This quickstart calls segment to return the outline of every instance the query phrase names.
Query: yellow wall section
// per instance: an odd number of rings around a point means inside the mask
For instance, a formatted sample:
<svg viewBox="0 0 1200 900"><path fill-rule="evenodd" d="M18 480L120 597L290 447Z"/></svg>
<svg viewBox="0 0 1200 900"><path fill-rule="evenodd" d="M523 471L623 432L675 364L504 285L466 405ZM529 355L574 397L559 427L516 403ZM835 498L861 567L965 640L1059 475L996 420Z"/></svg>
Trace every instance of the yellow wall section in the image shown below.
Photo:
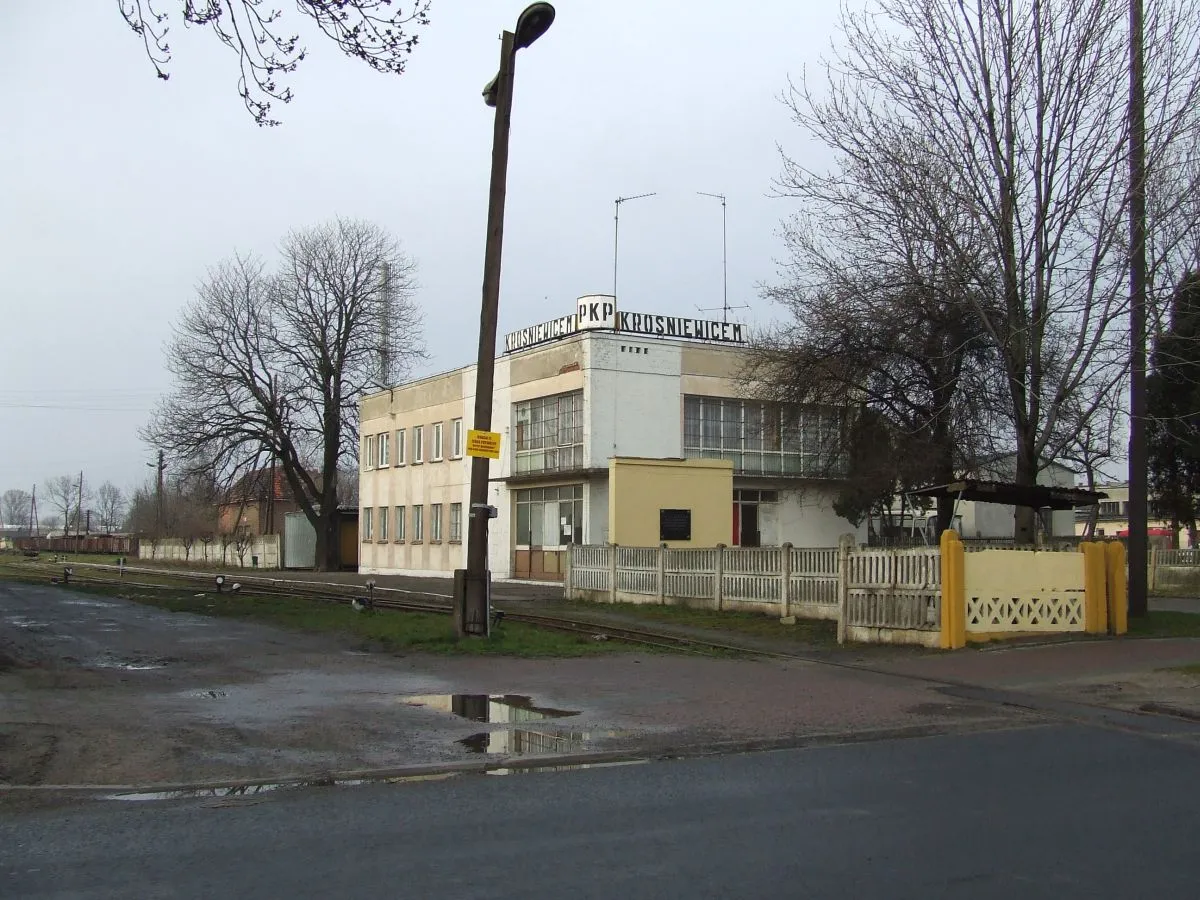
<svg viewBox="0 0 1200 900"><path fill-rule="evenodd" d="M732 463L725 460L680 460L627 458L615 457L609 461L609 541L627 546L655 546L659 544L659 509L691 509L691 541L667 541L671 547L710 547L730 542L732 530Z"/></svg>

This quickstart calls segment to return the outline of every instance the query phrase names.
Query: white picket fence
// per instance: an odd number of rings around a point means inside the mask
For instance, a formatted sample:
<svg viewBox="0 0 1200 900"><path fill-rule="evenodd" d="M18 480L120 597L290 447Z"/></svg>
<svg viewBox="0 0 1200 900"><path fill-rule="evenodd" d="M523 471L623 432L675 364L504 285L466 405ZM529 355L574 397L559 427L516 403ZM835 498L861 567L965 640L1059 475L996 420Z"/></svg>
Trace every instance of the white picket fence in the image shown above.
<svg viewBox="0 0 1200 900"><path fill-rule="evenodd" d="M938 548L896 549L858 549L845 539L840 547L826 548L767 547L763 548L716 547L705 548L631 547L607 545L572 546L563 585L567 598L598 601L695 605L722 610L753 610L779 616L838 620L843 639L850 629L890 629L936 633L940 628L940 557Z"/></svg>

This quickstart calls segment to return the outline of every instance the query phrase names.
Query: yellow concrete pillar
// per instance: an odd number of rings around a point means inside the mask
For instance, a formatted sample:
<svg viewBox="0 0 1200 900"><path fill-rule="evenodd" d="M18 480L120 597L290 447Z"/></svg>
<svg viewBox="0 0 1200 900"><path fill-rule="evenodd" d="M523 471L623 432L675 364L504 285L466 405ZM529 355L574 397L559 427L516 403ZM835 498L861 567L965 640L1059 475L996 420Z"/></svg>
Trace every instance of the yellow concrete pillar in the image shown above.
<svg viewBox="0 0 1200 900"><path fill-rule="evenodd" d="M965 565L963 544L954 530L948 528L940 537L941 567L941 646L945 650L966 647Z"/></svg>
<svg viewBox="0 0 1200 900"><path fill-rule="evenodd" d="M1085 598L1085 631L1089 633L1105 633L1107 629L1107 614L1108 610L1106 554L1102 544L1095 542L1082 542L1079 547L1083 557Z"/></svg>
<svg viewBox="0 0 1200 900"><path fill-rule="evenodd" d="M1111 541L1104 545L1105 550L1108 615L1108 626L1111 633L1119 635L1128 632L1128 613L1126 559L1125 545L1118 541Z"/></svg>

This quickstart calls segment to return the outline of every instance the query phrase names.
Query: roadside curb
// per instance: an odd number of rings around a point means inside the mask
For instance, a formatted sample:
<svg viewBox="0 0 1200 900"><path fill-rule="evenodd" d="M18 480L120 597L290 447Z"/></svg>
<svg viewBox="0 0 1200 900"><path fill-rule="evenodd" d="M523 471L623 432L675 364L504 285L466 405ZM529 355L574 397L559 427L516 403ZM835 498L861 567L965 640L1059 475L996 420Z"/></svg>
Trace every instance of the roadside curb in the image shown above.
<svg viewBox="0 0 1200 900"><path fill-rule="evenodd" d="M494 771L519 772L665 761L896 740L925 738L943 735L1045 727L1043 722L986 721L960 724L927 724L841 732L824 732L800 736L659 746L555 755L504 757L478 761L458 761L377 768L317 772L284 776L193 782L157 782L134 784L0 784L0 795L27 793L180 794L179 799L187 799L187 795L203 796L206 792L260 788L325 787L374 782L380 783L457 775L484 775Z"/></svg>

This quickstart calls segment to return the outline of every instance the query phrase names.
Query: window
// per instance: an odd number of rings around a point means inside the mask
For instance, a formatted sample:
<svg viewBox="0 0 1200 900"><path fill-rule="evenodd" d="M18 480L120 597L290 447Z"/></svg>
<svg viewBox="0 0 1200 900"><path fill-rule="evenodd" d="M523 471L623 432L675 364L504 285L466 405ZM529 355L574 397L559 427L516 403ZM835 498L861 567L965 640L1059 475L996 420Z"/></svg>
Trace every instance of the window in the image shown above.
<svg viewBox="0 0 1200 900"><path fill-rule="evenodd" d="M395 506L395 519L394 540L402 543L405 539L406 523L405 516L406 510L405 506Z"/></svg>
<svg viewBox="0 0 1200 900"><path fill-rule="evenodd" d="M443 449L442 445L443 437L443 423L439 422L433 424L431 459L434 461L441 461L443 457Z"/></svg>
<svg viewBox="0 0 1200 900"><path fill-rule="evenodd" d="M455 459L462 459L464 448L464 439L463 418L457 418L452 421L452 448L451 457Z"/></svg>
<svg viewBox="0 0 1200 900"><path fill-rule="evenodd" d="M389 433L385 432L377 435L378 451L378 465L380 468L389 466L389 449L390 451Z"/></svg>
<svg viewBox="0 0 1200 900"><path fill-rule="evenodd" d="M363 443L361 456L362 468L366 470L372 469L374 464L375 442L373 434L363 437Z"/></svg>
<svg viewBox="0 0 1200 900"><path fill-rule="evenodd" d="M514 469L516 474L535 472L563 471L583 468L583 395L582 390L514 404Z"/></svg>
<svg viewBox="0 0 1200 900"><path fill-rule="evenodd" d="M361 540L368 541L372 539L372 519L373 509L369 507L365 507L361 509L360 520Z"/></svg>
<svg viewBox="0 0 1200 900"><path fill-rule="evenodd" d="M423 540L424 523L423 514L423 505L413 505L413 515L412 542L417 543Z"/></svg>
<svg viewBox="0 0 1200 900"><path fill-rule="evenodd" d="M443 504L439 503L431 504L430 527L430 541L436 543L440 543L442 539L442 514Z"/></svg>
<svg viewBox="0 0 1200 900"><path fill-rule="evenodd" d="M516 544L521 547L553 547L583 543L582 484L545 488L539 488L516 491Z"/></svg>
<svg viewBox="0 0 1200 900"><path fill-rule="evenodd" d="M403 466L406 462L406 433L405 429L398 429L395 434L395 466Z"/></svg>
<svg viewBox="0 0 1200 900"><path fill-rule="evenodd" d="M423 426L413 426L413 436L412 459L413 464L419 464L423 462Z"/></svg>
<svg viewBox="0 0 1200 900"><path fill-rule="evenodd" d="M385 543L388 539L389 511L387 507L380 507L378 513L378 540Z"/></svg>
<svg viewBox="0 0 1200 900"><path fill-rule="evenodd" d="M829 478L843 473L846 461L840 449L841 416L840 411L816 407L788 408L778 404L746 400L685 396L683 455L689 458L719 458L731 460L738 474L778 474Z"/></svg>
<svg viewBox="0 0 1200 900"><path fill-rule="evenodd" d="M462 541L462 503L451 503L450 508L449 533L449 541L453 543Z"/></svg>

